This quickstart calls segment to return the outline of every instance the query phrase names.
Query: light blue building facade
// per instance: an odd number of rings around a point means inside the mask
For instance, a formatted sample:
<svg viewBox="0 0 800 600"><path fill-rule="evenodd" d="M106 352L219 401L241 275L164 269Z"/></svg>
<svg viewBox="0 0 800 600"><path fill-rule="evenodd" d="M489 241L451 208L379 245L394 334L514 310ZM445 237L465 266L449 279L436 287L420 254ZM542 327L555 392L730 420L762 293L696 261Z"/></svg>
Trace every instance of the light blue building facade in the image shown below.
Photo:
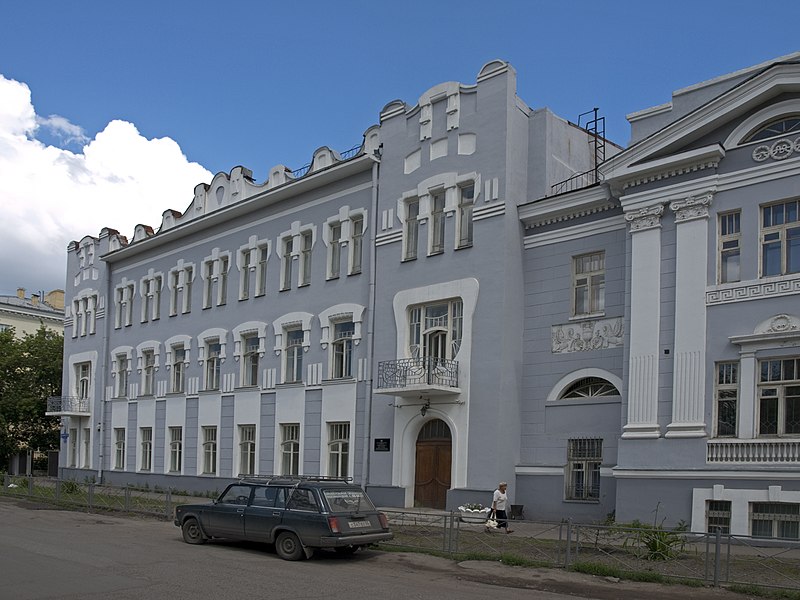
<svg viewBox="0 0 800 600"><path fill-rule="evenodd" d="M310 167L294 172L279 164L261 185L241 166L196 188L185 212L165 211L159 231L140 225L130 242L111 228L69 245L63 397L50 399L49 413L62 418L62 476L116 483L212 491L247 473L353 476L381 506L454 508L465 502L487 502L498 480L508 480L512 497L528 518L598 520L686 521L697 532L720 526L733 533L798 538L800 442L800 177L800 55L792 55L675 92L670 103L630 115L632 141L624 150L602 139L599 127L577 127L545 109L532 109L516 95L516 73L509 64L495 60L482 67L474 84L442 83L425 92L413 106L397 100L386 105L359 147L341 155L325 146L314 153Z"/></svg>

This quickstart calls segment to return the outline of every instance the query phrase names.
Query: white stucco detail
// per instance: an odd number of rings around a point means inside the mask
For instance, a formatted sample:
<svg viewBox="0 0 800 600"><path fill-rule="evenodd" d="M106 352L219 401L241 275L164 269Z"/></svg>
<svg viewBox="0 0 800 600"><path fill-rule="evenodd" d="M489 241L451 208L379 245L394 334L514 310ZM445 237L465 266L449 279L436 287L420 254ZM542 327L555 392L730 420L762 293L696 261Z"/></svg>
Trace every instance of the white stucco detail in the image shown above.
<svg viewBox="0 0 800 600"><path fill-rule="evenodd" d="M693 488L692 505L691 532L702 533L706 531L706 505L709 500L731 501L730 530L730 535L750 536L750 504L754 502L779 502L796 504L800 503L800 491L784 491L781 486L769 486L765 489L735 489L727 488L723 485L715 485L710 488Z"/></svg>

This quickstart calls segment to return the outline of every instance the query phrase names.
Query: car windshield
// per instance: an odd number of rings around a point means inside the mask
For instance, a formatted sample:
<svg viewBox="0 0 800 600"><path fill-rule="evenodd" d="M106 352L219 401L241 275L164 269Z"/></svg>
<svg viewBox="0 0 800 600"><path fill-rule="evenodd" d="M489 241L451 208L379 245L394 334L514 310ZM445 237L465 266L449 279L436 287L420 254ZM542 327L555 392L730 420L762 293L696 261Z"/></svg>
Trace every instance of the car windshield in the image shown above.
<svg viewBox="0 0 800 600"><path fill-rule="evenodd" d="M370 500L362 490L358 489L327 489L322 492L332 513L349 513L375 510L374 506Z"/></svg>

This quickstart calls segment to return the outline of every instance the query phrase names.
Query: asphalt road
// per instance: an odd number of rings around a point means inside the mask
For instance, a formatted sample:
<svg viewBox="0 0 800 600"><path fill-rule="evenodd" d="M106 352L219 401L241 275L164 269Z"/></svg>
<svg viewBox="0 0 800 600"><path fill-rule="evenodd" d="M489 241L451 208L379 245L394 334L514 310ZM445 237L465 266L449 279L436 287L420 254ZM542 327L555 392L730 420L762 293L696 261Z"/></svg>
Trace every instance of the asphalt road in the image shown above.
<svg viewBox="0 0 800 600"><path fill-rule="evenodd" d="M518 568L485 561L460 563L420 554L367 550L345 558L330 552L318 552L312 560L284 562L266 545L216 542L194 547L183 543L178 528L170 523L151 519L65 511L0 497L0 600L72 600L166 598L172 600L273 598L343 600L393 599L481 600L502 595L503 600L534 599L551 600L572 598L625 599L744 598L721 590L708 590L613 581L554 570Z"/></svg>

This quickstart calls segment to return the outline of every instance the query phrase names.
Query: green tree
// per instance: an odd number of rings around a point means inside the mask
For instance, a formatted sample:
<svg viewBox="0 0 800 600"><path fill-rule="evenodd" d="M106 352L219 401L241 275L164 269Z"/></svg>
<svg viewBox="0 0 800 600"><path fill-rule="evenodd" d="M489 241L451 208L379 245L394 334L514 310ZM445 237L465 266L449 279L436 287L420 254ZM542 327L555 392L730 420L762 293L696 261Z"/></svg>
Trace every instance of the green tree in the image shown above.
<svg viewBox="0 0 800 600"><path fill-rule="evenodd" d="M0 468L6 468L8 457L18 451L31 450L57 450L59 446L59 418L45 416L48 396L60 395L62 376L63 350L63 336L42 326L35 334L27 334L21 339L16 338L11 329L0 332Z"/></svg>

